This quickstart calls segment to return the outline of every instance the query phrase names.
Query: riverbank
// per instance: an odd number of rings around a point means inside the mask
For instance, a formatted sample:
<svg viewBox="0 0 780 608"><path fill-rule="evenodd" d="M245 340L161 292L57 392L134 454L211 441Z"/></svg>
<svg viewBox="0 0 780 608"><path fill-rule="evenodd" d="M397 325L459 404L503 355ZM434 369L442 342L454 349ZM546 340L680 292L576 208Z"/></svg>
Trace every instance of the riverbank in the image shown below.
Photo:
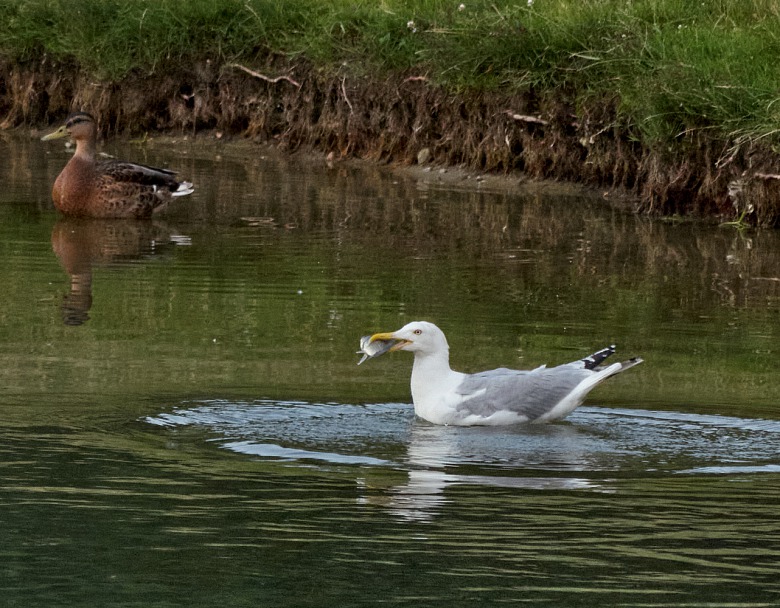
<svg viewBox="0 0 780 608"><path fill-rule="evenodd" d="M595 0L572 6L559 0L503 7L487 2L462 3L389 1L384 3L319 2L272 3L261 0L215 3L133 2L74 0L66 5L13 0L8 28L0 36L0 123L4 127L48 124L77 107L98 115L103 133L140 135L152 131L199 132L204 130L273 142L290 151L308 147L336 158L362 158L380 162L441 167L458 166L485 172L578 182L636 199L639 212L704 216L766 226L780 226L776 83L780 78L773 41L780 39L780 21L773 3L761 0L733 3L662 0L641 4Z"/></svg>

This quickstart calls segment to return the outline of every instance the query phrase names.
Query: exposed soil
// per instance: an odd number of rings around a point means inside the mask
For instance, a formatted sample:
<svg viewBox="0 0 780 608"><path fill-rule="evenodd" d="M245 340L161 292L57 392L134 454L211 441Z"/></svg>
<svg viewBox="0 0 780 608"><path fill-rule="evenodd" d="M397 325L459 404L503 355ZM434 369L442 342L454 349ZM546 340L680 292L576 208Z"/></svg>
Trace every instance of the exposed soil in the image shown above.
<svg viewBox="0 0 780 608"><path fill-rule="evenodd" d="M96 82L73 66L43 63L24 65L0 63L0 128L45 125L59 120L76 108L94 113L104 133L134 135L150 131L197 132L204 131L274 142L286 150L314 149L337 158L363 158L378 162L430 166L458 166L483 172L576 182L605 189L612 198L631 198L640 212L702 216L733 220L739 218L757 225L780 226L780 177L775 166L777 157L770 148L709 138L700 132L682 133L673 147L647 146L638 141L631 129L617 123L614 100L607 99L588 107L574 107L561 90L544 95L506 95L499 92L455 95L414 74L402 74L385 81L317 70L301 61L268 58L263 65L244 66L204 63L150 75L134 75L116 83Z"/></svg>

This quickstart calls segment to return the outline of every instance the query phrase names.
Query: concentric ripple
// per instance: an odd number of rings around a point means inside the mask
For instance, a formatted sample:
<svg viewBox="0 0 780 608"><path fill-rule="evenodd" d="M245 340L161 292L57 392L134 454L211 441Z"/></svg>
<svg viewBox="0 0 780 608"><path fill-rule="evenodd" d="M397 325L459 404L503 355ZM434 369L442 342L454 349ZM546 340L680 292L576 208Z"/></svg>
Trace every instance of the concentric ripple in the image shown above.
<svg viewBox="0 0 780 608"><path fill-rule="evenodd" d="M468 468L470 474L491 475L534 471L545 478L575 472L586 478L618 477L653 474L742 474L780 471L780 421L660 411L582 407L565 422L557 424L503 427L439 427L415 419L410 405L394 403L363 405L274 401L235 402L215 400L182 404L168 412L144 419L151 424L164 427L196 427L209 433L209 439L225 449L255 457L295 461L399 467L406 469L446 469L454 474Z"/></svg>

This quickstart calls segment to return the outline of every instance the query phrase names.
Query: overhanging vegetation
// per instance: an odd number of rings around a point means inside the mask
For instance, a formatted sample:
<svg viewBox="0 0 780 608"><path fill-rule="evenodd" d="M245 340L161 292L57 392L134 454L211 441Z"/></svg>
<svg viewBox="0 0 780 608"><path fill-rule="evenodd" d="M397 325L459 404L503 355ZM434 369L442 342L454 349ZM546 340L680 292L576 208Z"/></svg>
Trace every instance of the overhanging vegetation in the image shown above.
<svg viewBox="0 0 780 608"><path fill-rule="evenodd" d="M654 154L663 174L674 175L672 165L704 163L698 185L714 182L721 198L712 205L722 212L733 206L736 214L768 224L777 222L777 208L758 199L753 204L727 197L727 191L750 192L750 183L735 184L735 179L757 179L764 190L778 181L771 168L780 136L780 6L773 0L577 0L529 0L522 2L411 0L357 1L185 0L0 0L6 23L0 31L0 54L9 65L38 69L43 63L73 69L104 84L156 77L207 65L217 70L236 64L249 68L266 65L269 57L283 58L289 67L303 61L322 78L400 82L399 78L416 78L446 95L469 99L476 95L523 98L521 116L534 115L554 122L563 116L552 116L551 100L559 100L570 116L566 128L578 130L572 137L588 147L601 134ZM637 178L611 180L634 189ZM697 188L696 180L686 179L685 188ZM745 158L763 158L758 167ZM631 163L651 162L646 158L635 158Z"/></svg>

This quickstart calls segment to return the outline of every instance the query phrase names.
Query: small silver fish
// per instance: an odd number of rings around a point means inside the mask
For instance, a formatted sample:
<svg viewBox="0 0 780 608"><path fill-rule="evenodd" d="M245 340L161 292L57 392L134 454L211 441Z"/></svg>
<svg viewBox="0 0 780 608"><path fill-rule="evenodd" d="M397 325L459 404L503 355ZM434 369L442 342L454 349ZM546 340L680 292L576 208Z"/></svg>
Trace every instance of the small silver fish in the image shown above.
<svg viewBox="0 0 780 608"><path fill-rule="evenodd" d="M367 335L360 338L360 350L356 353L364 355L358 363L359 365L369 358L377 357L389 351L398 341L396 340L375 340L374 342L370 342L371 335Z"/></svg>

